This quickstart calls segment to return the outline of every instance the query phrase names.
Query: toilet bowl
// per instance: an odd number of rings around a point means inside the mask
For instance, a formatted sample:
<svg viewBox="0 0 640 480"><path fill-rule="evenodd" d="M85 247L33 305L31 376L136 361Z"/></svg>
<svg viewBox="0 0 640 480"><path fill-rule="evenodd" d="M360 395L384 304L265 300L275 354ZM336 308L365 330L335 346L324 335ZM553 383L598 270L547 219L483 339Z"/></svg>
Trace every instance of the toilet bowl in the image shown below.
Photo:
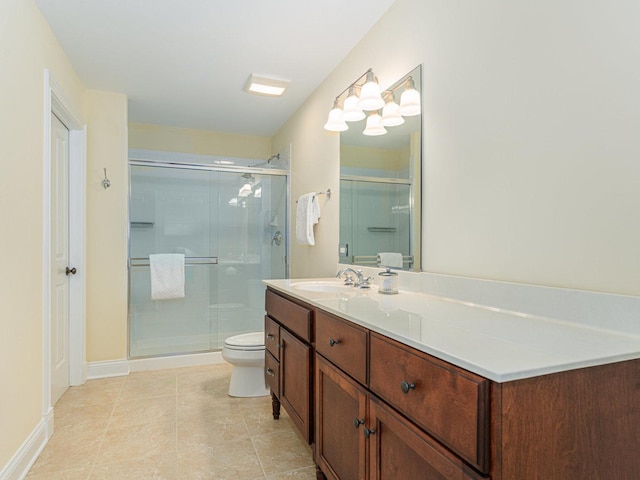
<svg viewBox="0 0 640 480"><path fill-rule="evenodd" d="M228 395L235 397L256 397L269 395L269 388L266 384L264 366L265 355L264 332L254 332L233 336L226 339L222 350L222 358L233 366Z"/></svg>

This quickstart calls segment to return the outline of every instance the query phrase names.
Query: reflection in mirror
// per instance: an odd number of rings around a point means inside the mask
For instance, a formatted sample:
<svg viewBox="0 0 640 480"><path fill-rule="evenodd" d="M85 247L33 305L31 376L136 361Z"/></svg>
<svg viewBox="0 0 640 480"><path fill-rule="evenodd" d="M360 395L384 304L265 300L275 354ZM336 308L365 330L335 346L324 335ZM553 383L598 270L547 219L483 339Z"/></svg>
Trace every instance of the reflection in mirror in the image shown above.
<svg viewBox="0 0 640 480"><path fill-rule="evenodd" d="M340 133L340 262L366 266L381 266L409 270L420 270L421 199L421 147L422 115L403 116L404 121L401 125L386 127L387 133L379 136L362 135L366 125L366 119L349 123L349 130ZM421 91L421 65L389 87L398 102L408 83L411 77L417 91Z"/></svg>

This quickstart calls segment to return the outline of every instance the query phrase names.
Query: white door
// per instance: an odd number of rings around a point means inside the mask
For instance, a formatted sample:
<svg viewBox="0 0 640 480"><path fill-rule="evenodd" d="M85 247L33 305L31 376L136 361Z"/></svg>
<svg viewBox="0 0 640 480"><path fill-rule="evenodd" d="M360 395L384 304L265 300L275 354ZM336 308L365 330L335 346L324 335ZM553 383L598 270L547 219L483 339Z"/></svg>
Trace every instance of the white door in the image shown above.
<svg viewBox="0 0 640 480"><path fill-rule="evenodd" d="M70 277L75 273L75 269L70 269L69 263L69 130L52 112L51 127L51 238L52 277L51 308L51 401L53 406L69 386L69 315L70 293L69 285Z"/></svg>

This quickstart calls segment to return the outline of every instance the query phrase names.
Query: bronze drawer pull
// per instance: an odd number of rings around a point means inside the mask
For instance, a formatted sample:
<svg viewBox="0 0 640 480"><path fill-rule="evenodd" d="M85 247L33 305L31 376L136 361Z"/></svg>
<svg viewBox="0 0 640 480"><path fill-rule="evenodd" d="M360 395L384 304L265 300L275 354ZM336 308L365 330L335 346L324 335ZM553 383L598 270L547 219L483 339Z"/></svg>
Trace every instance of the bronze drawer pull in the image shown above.
<svg viewBox="0 0 640 480"><path fill-rule="evenodd" d="M377 432L373 429L368 429L366 426L364 429L364 433L366 438L369 438L369 436L374 434Z"/></svg>
<svg viewBox="0 0 640 480"><path fill-rule="evenodd" d="M336 340L332 338L329 340L329 344L332 348L335 345L340 343L340 341L338 340Z"/></svg>
<svg viewBox="0 0 640 480"><path fill-rule="evenodd" d="M275 377L274 371L271 368L267 367L266 370L267 375L272 376L270 377Z"/></svg>
<svg viewBox="0 0 640 480"><path fill-rule="evenodd" d="M355 428L358 429L360 425L364 424L365 423L364 420L361 420L356 417L356 418L353 419L353 423Z"/></svg>
<svg viewBox="0 0 640 480"><path fill-rule="evenodd" d="M271 340L275 340L275 336L272 333L268 333L267 336L268 339Z"/></svg>
<svg viewBox="0 0 640 480"><path fill-rule="evenodd" d="M400 385L401 387L402 392L406 394L410 391L408 390L415 390L415 386L416 387L414 383L410 383L410 384L403 380Z"/></svg>

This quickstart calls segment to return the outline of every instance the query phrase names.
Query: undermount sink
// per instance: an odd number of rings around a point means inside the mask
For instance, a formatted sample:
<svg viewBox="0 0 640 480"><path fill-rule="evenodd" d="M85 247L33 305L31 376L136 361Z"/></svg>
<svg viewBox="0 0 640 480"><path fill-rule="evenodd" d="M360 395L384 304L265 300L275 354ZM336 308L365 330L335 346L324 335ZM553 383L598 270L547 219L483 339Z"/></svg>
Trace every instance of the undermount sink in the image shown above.
<svg viewBox="0 0 640 480"><path fill-rule="evenodd" d="M307 282L303 282L295 283L291 284L291 287L297 289L305 291L318 292L346 292L351 291L355 288L353 286L345 285L341 283L328 281L309 281Z"/></svg>

